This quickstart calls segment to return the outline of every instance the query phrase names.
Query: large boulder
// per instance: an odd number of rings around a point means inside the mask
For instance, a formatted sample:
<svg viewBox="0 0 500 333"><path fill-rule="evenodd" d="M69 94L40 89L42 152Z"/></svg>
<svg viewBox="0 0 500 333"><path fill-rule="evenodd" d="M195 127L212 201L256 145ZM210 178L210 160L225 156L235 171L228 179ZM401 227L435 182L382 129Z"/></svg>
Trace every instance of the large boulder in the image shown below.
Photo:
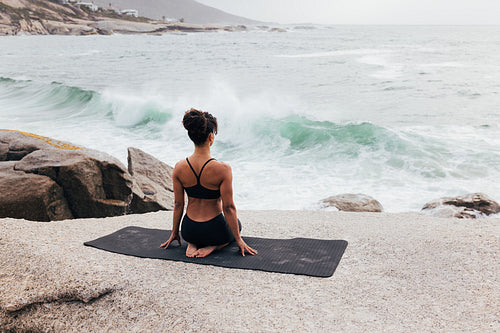
<svg viewBox="0 0 500 333"><path fill-rule="evenodd" d="M376 200L368 195L362 194L340 194L321 200L320 205L324 208L330 207L334 207L341 211L356 212L382 212L383 208L381 204Z"/></svg>
<svg viewBox="0 0 500 333"><path fill-rule="evenodd" d="M117 159L104 153L33 134L16 131L0 130L0 160L0 164L9 163L6 169L10 168L18 174L35 175L46 178L46 182L50 180L61 188L70 211L74 218L104 217L126 214L128 206L132 197L132 180L127 170ZM30 197L19 197L18 204L21 208L25 199L27 205ZM34 192L37 185L28 183L26 190ZM24 217L29 219L42 220L34 217L43 216L42 212L33 213L34 218ZM18 176L12 178L11 187L15 187L14 179L29 179ZM44 202L50 203L54 200L46 197ZM18 184L20 188L25 185ZM42 211L46 208L39 207ZM15 163L4 161L16 161ZM29 177L30 180L37 177ZM71 218L64 214L65 218ZM6 193L7 198L10 193ZM0 207L4 203L0 202ZM53 220L58 218L48 218Z"/></svg>
<svg viewBox="0 0 500 333"><path fill-rule="evenodd" d="M133 178L133 197L129 209L129 213L143 213L161 210L173 210L174 200L172 177L173 168L161 161L139 149L131 147L128 150L128 169Z"/></svg>
<svg viewBox="0 0 500 333"><path fill-rule="evenodd" d="M48 177L16 171L14 169L15 162L0 162L0 218L5 217L11 217L39 221L46 221L70 219L74 217L69 208L62 189L58 184Z"/></svg>
<svg viewBox="0 0 500 333"><path fill-rule="evenodd" d="M481 193L473 193L455 197L445 197L426 203L422 209L422 212L436 217L455 218L479 218L494 214L500 213L500 205L485 194Z"/></svg>

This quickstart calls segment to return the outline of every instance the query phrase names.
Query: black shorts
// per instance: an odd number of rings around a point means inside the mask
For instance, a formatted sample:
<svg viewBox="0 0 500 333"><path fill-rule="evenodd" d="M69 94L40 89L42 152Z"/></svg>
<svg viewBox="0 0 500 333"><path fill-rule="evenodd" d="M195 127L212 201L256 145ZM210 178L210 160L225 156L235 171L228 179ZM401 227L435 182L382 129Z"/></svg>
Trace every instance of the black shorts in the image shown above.
<svg viewBox="0 0 500 333"><path fill-rule="evenodd" d="M198 247L215 246L233 242L235 240L231 231L223 214L222 213L210 220L205 222L200 222L194 221L187 216L187 214L183 216L181 231L181 235L184 240L190 243L194 244ZM238 219L239 228L241 231L241 224Z"/></svg>

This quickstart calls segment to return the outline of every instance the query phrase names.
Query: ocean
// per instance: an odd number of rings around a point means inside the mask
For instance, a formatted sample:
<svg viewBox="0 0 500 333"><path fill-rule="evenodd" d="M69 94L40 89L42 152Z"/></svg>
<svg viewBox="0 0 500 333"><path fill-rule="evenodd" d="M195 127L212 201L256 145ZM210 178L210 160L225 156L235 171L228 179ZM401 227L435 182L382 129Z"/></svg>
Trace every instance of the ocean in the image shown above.
<svg viewBox="0 0 500 333"><path fill-rule="evenodd" d="M232 165L235 201L238 209L322 209L318 202L329 196L344 193L363 193L378 199L388 212L419 211L426 202L442 197L481 191L500 202L500 26L322 26L290 27L285 33L261 31L150 35L74 36L21 36L0 38L0 128L21 130L55 138L109 153L126 164L127 147L137 147L171 165L191 154L192 146L181 123L184 111L192 107L213 113L219 120L219 131L211 155Z"/></svg>

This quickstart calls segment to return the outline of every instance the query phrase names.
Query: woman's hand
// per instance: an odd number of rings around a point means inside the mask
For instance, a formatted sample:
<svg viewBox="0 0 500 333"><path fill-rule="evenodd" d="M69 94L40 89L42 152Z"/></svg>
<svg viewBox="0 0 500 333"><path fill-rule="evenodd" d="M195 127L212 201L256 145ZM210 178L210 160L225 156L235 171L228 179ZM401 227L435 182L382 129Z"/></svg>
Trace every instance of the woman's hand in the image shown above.
<svg viewBox="0 0 500 333"><path fill-rule="evenodd" d="M180 245L181 245L181 241L179 233L172 233L170 237L167 241L162 244L161 245L160 247L167 249L170 244L175 240L177 240L179 244Z"/></svg>
<svg viewBox="0 0 500 333"><path fill-rule="evenodd" d="M250 253L248 254L254 255L258 253L258 251L254 249L249 246L241 239L238 242L237 240L237 244L241 252L242 256L245 256L245 252Z"/></svg>

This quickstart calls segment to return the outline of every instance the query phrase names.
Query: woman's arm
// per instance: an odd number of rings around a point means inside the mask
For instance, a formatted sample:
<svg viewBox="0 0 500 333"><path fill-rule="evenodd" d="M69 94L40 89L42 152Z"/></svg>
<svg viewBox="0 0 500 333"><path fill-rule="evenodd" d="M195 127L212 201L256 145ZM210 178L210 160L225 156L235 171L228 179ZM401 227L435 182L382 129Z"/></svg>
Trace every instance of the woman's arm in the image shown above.
<svg viewBox="0 0 500 333"><path fill-rule="evenodd" d="M173 171L172 177L173 181L174 199L173 224L172 229L172 233L169 239L165 243L161 244L161 247L167 248L173 240L177 240L181 246L180 234L179 236L180 222L183 214L184 208L184 189L178 177L179 169L177 164Z"/></svg>
<svg viewBox="0 0 500 333"><path fill-rule="evenodd" d="M243 240L240 235L236 208L233 200L232 177L232 173L231 168L228 164L223 164L224 166L223 179L221 183L220 189L224 215L234 237L240 249L243 256L245 256L245 251L252 255L258 254L256 250L248 246Z"/></svg>

